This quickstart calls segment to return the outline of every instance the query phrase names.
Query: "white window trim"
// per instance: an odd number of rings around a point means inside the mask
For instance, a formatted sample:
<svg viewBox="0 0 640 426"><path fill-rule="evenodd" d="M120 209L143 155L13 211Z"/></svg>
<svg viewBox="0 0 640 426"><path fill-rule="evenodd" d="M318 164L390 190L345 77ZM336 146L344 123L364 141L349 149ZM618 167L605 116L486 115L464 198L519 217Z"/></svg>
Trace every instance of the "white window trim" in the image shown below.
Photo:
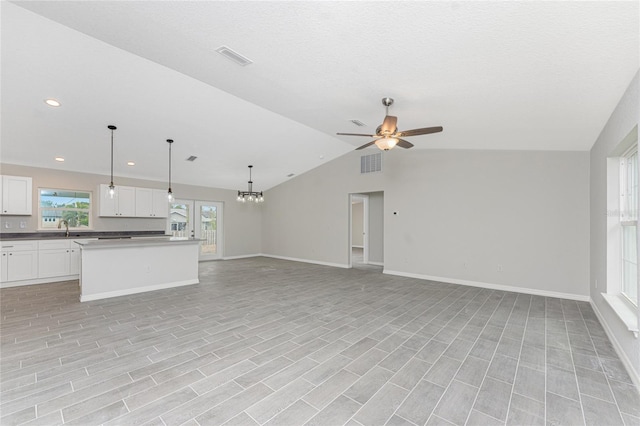
<svg viewBox="0 0 640 426"><path fill-rule="evenodd" d="M94 229L93 224L94 220L93 215L94 201L93 192L89 190L69 189L62 188L38 187L38 215L37 220L38 224L37 229L38 231L47 232L59 232L58 228L43 228L42 223L43 219L42 214L43 207L41 205L41 190L50 190L54 191L58 190L63 191L77 192L88 193L90 202L88 211L89 221L89 227L69 227L69 230L78 231L89 231ZM66 209L69 210L85 210L83 209Z"/></svg>
<svg viewBox="0 0 640 426"><path fill-rule="evenodd" d="M607 240L606 287L605 292L601 293L603 298L625 325L628 330L633 333L635 338L639 338L640 308L636 305L622 292L623 288L622 278L623 238L622 234L623 226L636 225L640 242L640 227L637 218L628 218L622 216L626 207L626 202L621 195L623 188L626 188L626 183L623 179L624 162L623 157L638 148L637 125L610 154L607 160L607 229Z"/></svg>

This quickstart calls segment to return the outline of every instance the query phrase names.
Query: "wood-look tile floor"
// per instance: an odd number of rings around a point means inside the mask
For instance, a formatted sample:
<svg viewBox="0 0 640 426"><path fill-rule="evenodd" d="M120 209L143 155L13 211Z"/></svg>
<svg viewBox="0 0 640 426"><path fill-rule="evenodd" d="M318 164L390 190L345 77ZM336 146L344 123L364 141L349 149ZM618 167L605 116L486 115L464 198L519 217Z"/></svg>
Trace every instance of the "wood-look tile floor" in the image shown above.
<svg viewBox="0 0 640 426"><path fill-rule="evenodd" d="M427 425L533 425L542 424L640 425L640 397L588 303L548 298L390 276L367 270L334 268L263 258L201 263L199 285L84 303L79 303L78 281L1 289L2 324L0 422L3 426L22 424L121 425Z"/></svg>

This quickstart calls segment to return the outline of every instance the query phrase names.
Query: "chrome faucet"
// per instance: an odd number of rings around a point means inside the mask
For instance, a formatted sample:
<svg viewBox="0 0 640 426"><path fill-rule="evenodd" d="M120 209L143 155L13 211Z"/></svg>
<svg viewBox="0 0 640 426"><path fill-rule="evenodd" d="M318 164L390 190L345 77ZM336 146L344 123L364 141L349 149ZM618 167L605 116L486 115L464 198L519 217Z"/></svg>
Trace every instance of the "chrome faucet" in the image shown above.
<svg viewBox="0 0 640 426"><path fill-rule="evenodd" d="M61 219L58 224L58 229L61 229L62 224L64 224L66 228L66 230L65 237L69 237L69 224L67 220L63 219Z"/></svg>

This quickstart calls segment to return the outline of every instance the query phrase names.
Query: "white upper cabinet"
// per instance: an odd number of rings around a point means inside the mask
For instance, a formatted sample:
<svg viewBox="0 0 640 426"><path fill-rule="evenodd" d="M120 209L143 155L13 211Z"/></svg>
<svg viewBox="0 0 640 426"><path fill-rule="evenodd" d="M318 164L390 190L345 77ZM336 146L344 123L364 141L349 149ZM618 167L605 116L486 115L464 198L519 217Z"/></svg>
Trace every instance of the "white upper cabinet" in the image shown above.
<svg viewBox="0 0 640 426"><path fill-rule="evenodd" d="M166 192L162 190L145 188L135 188L135 212L137 217L151 217L166 218L168 215L168 204Z"/></svg>
<svg viewBox="0 0 640 426"><path fill-rule="evenodd" d="M136 188L132 187L120 186L115 186L115 194L113 198L110 197L109 192L109 187L105 184L100 184L99 216L116 217L135 217L135 208Z"/></svg>
<svg viewBox="0 0 640 426"><path fill-rule="evenodd" d="M32 178L28 177L3 175L2 178L1 213L8 215L32 215Z"/></svg>
<svg viewBox="0 0 640 426"><path fill-rule="evenodd" d="M136 216L141 217L152 217L153 199L153 190L146 188L135 188L135 212Z"/></svg>
<svg viewBox="0 0 640 426"><path fill-rule="evenodd" d="M164 218L168 217L169 211L169 205L167 197L167 192L164 190L153 189L153 207L152 211L154 217Z"/></svg>

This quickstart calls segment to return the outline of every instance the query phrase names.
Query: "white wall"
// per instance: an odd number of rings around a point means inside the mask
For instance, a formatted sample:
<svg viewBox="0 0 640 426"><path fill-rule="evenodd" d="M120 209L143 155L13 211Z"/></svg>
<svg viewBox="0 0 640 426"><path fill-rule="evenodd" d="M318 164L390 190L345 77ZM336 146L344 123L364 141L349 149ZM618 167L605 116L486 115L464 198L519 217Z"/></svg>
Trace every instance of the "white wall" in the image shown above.
<svg viewBox="0 0 640 426"><path fill-rule="evenodd" d="M172 188L176 198L209 201L219 201L224 203L224 257L241 256L261 253L261 205L236 203L236 191L172 183ZM2 232L36 232L38 227L37 213L38 197L38 188L55 188L91 191L95 202L97 197L99 184L109 182L109 176L62 171L58 170L2 164L0 172L7 175L28 176L33 177L33 202L34 210L32 216L2 216ZM128 218L109 218L99 217L96 203L92 217L93 231L146 231L151 230L166 231L166 219ZM161 182L127 178L122 178L115 176L114 181L116 185L166 189L166 182ZM19 221L27 221L27 229L19 229ZM4 229L4 222L11 223L12 229Z"/></svg>
<svg viewBox="0 0 640 426"><path fill-rule="evenodd" d="M623 353L621 357L626 357L628 366L634 370L636 384L640 379L640 342L626 327L603 298L601 294L612 284L607 282L607 214L607 157L624 138L639 123L639 76L637 73L592 148L590 154L590 272L590 293L593 303L612 339ZM596 289L596 279L599 285Z"/></svg>
<svg viewBox="0 0 640 426"><path fill-rule="evenodd" d="M384 191L384 271L420 277L436 277L442 280L508 287L521 291L588 299L589 223L588 201L589 157L588 152L560 152L433 150L393 150L384 154L384 172L359 175L360 152L353 152L269 190L270 203L263 215L263 253L276 256L346 266L348 243L348 194ZM308 223L313 225L310 232L304 232Z"/></svg>

